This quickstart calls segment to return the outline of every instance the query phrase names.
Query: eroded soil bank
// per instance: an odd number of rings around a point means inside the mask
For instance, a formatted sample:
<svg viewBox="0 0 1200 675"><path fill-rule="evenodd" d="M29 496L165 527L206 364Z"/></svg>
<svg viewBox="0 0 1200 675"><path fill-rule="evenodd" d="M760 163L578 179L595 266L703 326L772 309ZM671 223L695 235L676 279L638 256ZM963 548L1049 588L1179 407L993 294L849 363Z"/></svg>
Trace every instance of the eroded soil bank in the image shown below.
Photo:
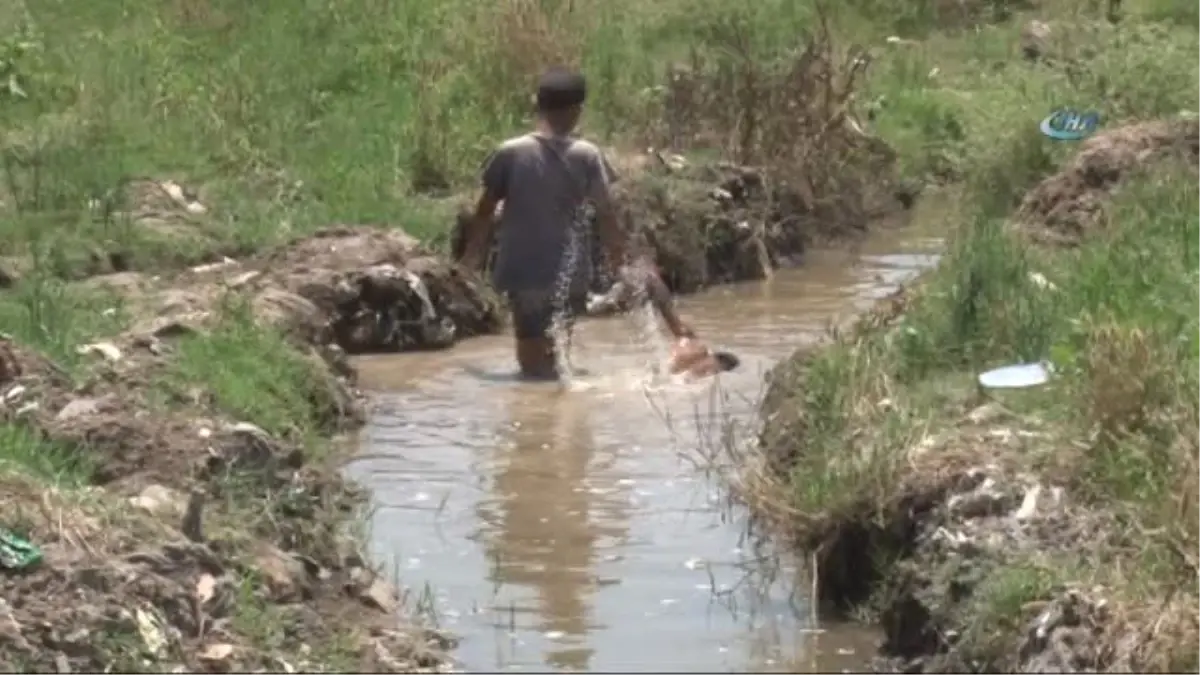
<svg viewBox="0 0 1200 675"><path fill-rule="evenodd" d="M1067 430L1054 405L1069 392L985 395L975 384L975 371L952 371L916 384L895 362L894 345L919 335L926 325L907 319L929 292L946 293L945 286L923 279L886 300L824 346L797 353L773 370L764 404L760 462L746 472L743 492L757 512L803 549L814 552L821 602L831 610L866 612L879 620L885 633L879 667L886 672L1142 672L1194 669L1198 634L1195 574L1194 530L1194 474L1178 469L1167 495L1179 510L1161 532L1136 526L1135 505L1095 496L1096 475L1107 453L1125 453L1121 462L1140 462L1126 426L1115 446L1105 434L1115 415L1147 416L1147 385L1131 385L1143 368L1117 376L1111 325L1098 335L1111 341L1086 354L1089 382L1098 386L1085 415L1107 415L1083 434ZM1110 236L1133 211L1115 211L1111 200L1149 172L1151 186L1172 175L1194 184L1197 167L1197 124L1194 119L1147 122L1107 130L1084 142L1074 160L1030 190L1009 222L1035 244L1073 247ZM1195 439L1183 436L1155 451L1194 468ZM1032 280L1032 293L1064 293L1041 276ZM1120 279L1111 280L1107 293L1123 293ZM1171 205L1156 202L1150 212L1167 212ZM1143 332L1138 353L1151 349Z"/></svg>

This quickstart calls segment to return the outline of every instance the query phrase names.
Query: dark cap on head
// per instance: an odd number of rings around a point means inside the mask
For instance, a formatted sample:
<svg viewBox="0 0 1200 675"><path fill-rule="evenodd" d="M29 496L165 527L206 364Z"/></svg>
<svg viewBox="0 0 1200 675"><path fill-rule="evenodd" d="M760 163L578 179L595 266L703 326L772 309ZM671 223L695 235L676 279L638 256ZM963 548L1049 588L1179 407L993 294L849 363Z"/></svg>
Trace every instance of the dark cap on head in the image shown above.
<svg viewBox="0 0 1200 675"><path fill-rule="evenodd" d="M536 97L538 109L544 111L559 110L582 104L586 98L586 80L582 74L562 67L555 67L547 70L539 79Z"/></svg>
<svg viewBox="0 0 1200 675"><path fill-rule="evenodd" d="M714 357L719 365L722 372L723 371L729 371L737 368L740 363L740 359L731 352L719 351L714 353Z"/></svg>

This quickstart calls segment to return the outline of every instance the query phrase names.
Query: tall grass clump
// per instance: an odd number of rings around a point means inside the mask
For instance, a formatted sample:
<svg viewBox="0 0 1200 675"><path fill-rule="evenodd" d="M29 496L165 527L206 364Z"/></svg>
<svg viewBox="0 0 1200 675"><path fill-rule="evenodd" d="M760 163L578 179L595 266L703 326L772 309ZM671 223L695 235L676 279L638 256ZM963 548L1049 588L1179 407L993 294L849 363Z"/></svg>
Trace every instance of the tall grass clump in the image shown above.
<svg viewBox="0 0 1200 675"><path fill-rule="evenodd" d="M787 61L814 25L809 5L773 0L750 4L708 0L673 0L650 4L628 0L599 3L517 0L491 5L452 0L440 2L308 3L301 9L280 0L246 4L223 0L133 1L116 8L69 0L57 3L9 3L0 13L0 183L0 227L5 255L19 255L35 235L73 252L75 269L88 265L89 254L121 252L115 267L140 267L255 249L328 223L351 222L403 225L419 237L432 237L451 223L440 198L473 187L479 163L499 140L530 125L532 84L540 71L555 62L581 66L588 75L592 91L584 132L607 141L660 141L671 75L700 64L705 78L720 74L730 92L749 82L751 65ZM129 183L146 178L174 180L197 194L208 210L201 215L148 224ZM747 100L726 100L719 112L724 132L754 111ZM740 38L731 51L730 26Z"/></svg>

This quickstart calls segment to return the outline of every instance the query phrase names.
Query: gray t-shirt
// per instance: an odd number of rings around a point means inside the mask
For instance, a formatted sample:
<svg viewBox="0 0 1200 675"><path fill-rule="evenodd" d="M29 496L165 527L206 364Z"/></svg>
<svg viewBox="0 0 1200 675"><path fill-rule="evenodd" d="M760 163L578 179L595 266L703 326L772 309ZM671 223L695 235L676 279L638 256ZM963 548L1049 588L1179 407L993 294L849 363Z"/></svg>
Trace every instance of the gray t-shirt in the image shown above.
<svg viewBox="0 0 1200 675"><path fill-rule="evenodd" d="M610 187L616 180L615 173L599 149L593 143L568 137L528 134L505 141L485 162L482 179L484 189L504 203L498 230L499 251L493 274L493 283L501 291L534 290L553 290L557 281L570 238L573 221L583 217L581 211L587 202L602 204L611 199ZM579 247L571 287L575 293L586 291L591 277L590 222L579 226Z"/></svg>

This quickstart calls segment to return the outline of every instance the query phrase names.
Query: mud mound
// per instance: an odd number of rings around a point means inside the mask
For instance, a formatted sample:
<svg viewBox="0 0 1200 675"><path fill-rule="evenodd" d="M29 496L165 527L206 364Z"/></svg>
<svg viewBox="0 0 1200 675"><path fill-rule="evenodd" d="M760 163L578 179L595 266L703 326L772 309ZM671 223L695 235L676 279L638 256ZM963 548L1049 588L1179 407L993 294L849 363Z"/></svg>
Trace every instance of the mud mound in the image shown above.
<svg viewBox="0 0 1200 675"><path fill-rule="evenodd" d="M867 197L867 190L845 195L820 195L805 179L781 180L760 168L724 163L691 165L679 158L651 163L618 186L626 229L653 254L670 289L683 294L715 284L766 278L774 269L796 265L808 246L851 240L865 233L871 221L901 210L912 201L890 194L885 198Z"/></svg>
<svg viewBox="0 0 1200 675"><path fill-rule="evenodd" d="M438 667L437 648L446 646L433 634L403 633L387 627L397 606L393 589L361 566L324 567L304 556L263 542L244 557L231 555L229 541L193 542L142 505L104 505L96 494L49 493L15 479L5 479L2 501L7 512L25 513L29 536L41 545L45 558L35 571L0 576L4 600L0 600L0 666L9 672L294 672L333 667L349 671L368 666L372 672L431 672ZM315 651L328 628L321 623L338 618L354 618L339 625L362 627L347 635L355 640L332 664L328 655ZM263 650L263 637L279 643L275 650Z"/></svg>
<svg viewBox="0 0 1200 675"><path fill-rule="evenodd" d="M1101 132L1085 141L1076 157L1061 171L1043 181L1025 196L1014 219L1034 241L1045 244L1074 245L1099 225L1109 195L1133 172L1159 162L1178 161L1195 171L1200 160L1200 129L1196 120L1169 120L1138 123Z"/></svg>
<svg viewBox="0 0 1200 675"><path fill-rule="evenodd" d="M413 238L400 231L360 227L330 229L298 241L250 263L284 289L301 297L326 316L332 337L348 354L446 347L461 338L497 331L501 325L500 305L480 279L459 273L453 266L424 250Z"/></svg>
<svg viewBox="0 0 1200 675"><path fill-rule="evenodd" d="M338 352L324 349L332 344L349 354L444 348L465 337L494 332L503 325L500 306L490 289L474 275L461 274L453 265L425 251L417 241L401 231L346 227L325 230L244 262L228 259L190 269L163 280L132 272L93 277L84 284L105 289L123 298L126 310L135 319L122 344L159 351L158 342L170 336L208 330L227 304L239 298L247 300L257 320L285 331L299 343L315 346L343 375L349 373Z"/></svg>
<svg viewBox="0 0 1200 675"><path fill-rule="evenodd" d="M884 638L876 672L1160 672L1164 639L1196 644L1200 631L1186 597L1161 604L1161 598L1130 598L1121 576L1088 575L1089 585L1077 586L1061 580L1079 577L1071 561L1105 561L1120 568L1122 552L1136 551L1145 545L1145 534L1122 526L1121 518L1105 508L1076 498L1069 485L1029 471L1030 457L1062 457L1072 452L1033 419L1015 416L997 404L984 404L968 411L956 424L925 436L897 454L895 471L886 475L887 486L869 490L827 514L789 514L782 524L793 527L807 517L795 543L815 553L820 605L836 611L851 611L867 606L878 611ZM764 407L768 412L761 440L768 453L768 469L785 478L795 471L807 429L803 386L808 358L799 353L785 369L774 372ZM853 444L835 461L862 462ZM881 304L876 321L886 323L893 310Z"/></svg>
<svg viewBox="0 0 1200 675"><path fill-rule="evenodd" d="M1101 577L1081 586L1059 580L1073 577L1057 573L1072 560L1109 560L1119 566L1113 552L1138 550L1141 533L1130 534L1117 516L1073 499L1070 490L1018 469L1019 461L1004 461L1015 451L1025 451L1035 430L1014 428L998 409L987 406L969 412L966 426L927 440L910 452L915 480L905 488L907 502L926 505L920 512L888 511L883 528L903 520L911 534L904 547L885 552L904 556L883 581L881 621L885 634L881 672L1158 672L1165 664L1160 639L1196 642L1198 636L1194 610L1185 600L1151 603L1122 596ZM883 542L875 529L876 539L861 539L833 549L852 557L866 555ZM969 462L942 473L939 481L924 481L946 451ZM1159 623L1147 621L1137 613L1150 611Z"/></svg>

